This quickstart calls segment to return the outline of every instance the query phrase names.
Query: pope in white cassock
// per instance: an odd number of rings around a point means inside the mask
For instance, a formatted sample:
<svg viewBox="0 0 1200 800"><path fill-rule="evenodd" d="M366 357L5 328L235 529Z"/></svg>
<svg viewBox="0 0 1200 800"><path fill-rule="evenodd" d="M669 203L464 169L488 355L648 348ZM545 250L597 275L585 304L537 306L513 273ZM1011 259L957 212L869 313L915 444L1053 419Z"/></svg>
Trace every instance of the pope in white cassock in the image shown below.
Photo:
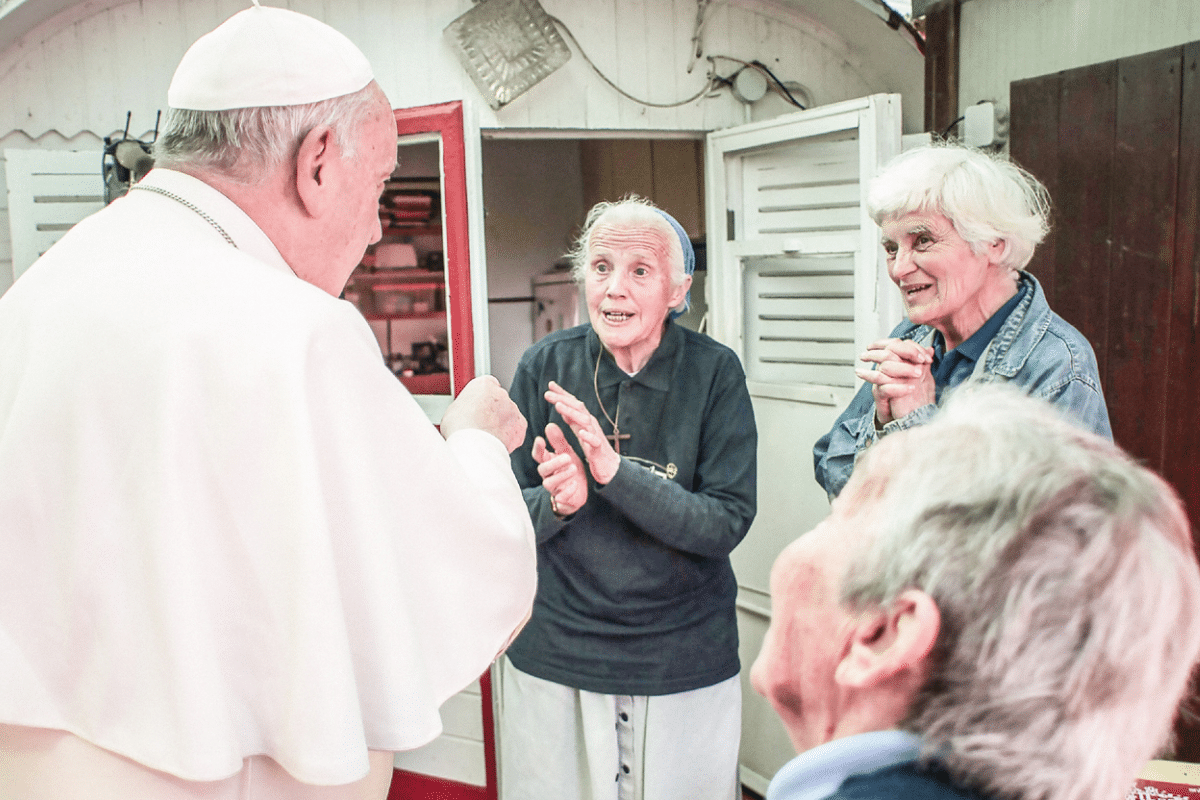
<svg viewBox="0 0 1200 800"><path fill-rule="evenodd" d="M446 411L440 434L384 364L369 325L339 293L366 246L381 237L377 200L396 159L396 129L389 104L360 51L336 30L299 13L255 6L232 17L189 49L170 84L167 130L157 143L157 167L127 195L73 228L0 298L0 796L24 800L94 798L384 798L391 780L392 752L425 744L440 732L439 705L480 675L526 620L534 594L535 558L531 524L507 456L524 438L525 421L494 378L475 379Z"/></svg>

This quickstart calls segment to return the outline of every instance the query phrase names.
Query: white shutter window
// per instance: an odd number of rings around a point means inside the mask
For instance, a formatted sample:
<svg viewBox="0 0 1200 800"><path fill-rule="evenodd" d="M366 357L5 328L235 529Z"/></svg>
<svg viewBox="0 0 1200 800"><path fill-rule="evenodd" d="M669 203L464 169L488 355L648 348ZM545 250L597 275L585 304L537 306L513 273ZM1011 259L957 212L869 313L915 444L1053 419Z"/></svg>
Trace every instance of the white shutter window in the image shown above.
<svg viewBox="0 0 1200 800"><path fill-rule="evenodd" d="M744 364L748 379L756 382L817 384L851 388L854 382L853 363L855 358L854 321L854 261L851 253L805 257L769 257L748 259L745 263Z"/></svg>
<svg viewBox="0 0 1200 800"><path fill-rule="evenodd" d="M828 514L829 500L813 479L811 445L829 429L855 392L857 356L869 343L889 331L902 317L899 294L888 278L879 230L863 209L866 184L901 147L900 100L896 95L875 95L711 133L707 138L706 166L708 330L713 337L733 348L743 360L758 430L758 513L748 535L731 556L738 583L737 618L743 654L759 651L771 617L770 570L780 550ZM771 705L750 691L744 672L743 739L739 756L743 783L763 794L773 773L795 753Z"/></svg>
<svg viewBox="0 0 1200 800"><path fill-rule="evenodd" d="M840 131L758 153L748 154L744 158L743 238L754 238L765 235L857 231L859 227L859 158L856 131Z"/></svg>
<svg viewBox="0 0 1200 800"><path fill-rule="evenodd" d="M75 224L104 206L104 188L102 174L102 151L57 151L6 149L4 153L8 195L14 281Z"/></svg>
<svg viewBox="0 0 1200 800"><path fill-rule="evenodd" d="M894 290L887 281L878 231L864 209L866 183L899 148L899 100L893 95L876 95L709 135L709 176L715 176L709 198L726 216L709 245L710 280L717 284L710 310L713 334L740 352L753 394L797 399L797 392L812 399L813 392L843 405L856 383L854 369L857 355L900 317Z"/></svg>

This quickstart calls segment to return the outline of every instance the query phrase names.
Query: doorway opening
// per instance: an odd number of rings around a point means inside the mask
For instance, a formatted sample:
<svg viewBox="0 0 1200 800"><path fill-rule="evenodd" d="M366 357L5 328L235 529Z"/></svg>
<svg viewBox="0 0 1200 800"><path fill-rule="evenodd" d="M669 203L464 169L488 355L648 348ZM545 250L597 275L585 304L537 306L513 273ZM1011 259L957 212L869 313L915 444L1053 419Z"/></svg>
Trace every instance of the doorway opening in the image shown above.
<svg viewBox="0 0 1200 800"><path fill-rule="evenodd" d="M613 138L538 138L539 134L519 135L483 135L482 152L491 372L508 388L524 349L551 330L587 321L586 311L580 306L563 257L578 234L588 210L599 201L619 199L631 191L654 202L680 221L697 251L697 268L691 292L692 310L678 321L694 329L701 329L705 313L704 266L705 234L703 139L700 135L665 135Z"/></svg>

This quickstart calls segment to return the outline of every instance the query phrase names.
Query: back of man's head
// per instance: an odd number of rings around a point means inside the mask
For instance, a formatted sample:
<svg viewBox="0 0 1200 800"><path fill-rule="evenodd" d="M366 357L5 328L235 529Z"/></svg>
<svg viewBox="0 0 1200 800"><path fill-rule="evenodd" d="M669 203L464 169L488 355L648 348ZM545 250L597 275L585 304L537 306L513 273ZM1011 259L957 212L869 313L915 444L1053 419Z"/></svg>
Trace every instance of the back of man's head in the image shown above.
<svg viewBox="0 0 1200 800"><path fill-rule="evenodd" d="M1111 444L1061 421L1048 405L999 387L960 390L930 425L884 439L861 459L844 499L870 533L842 582L844 602L851 606L887 605L904 589L917 588L934 598L943 620L925 683L902 726L922 736L928 754L944 763L956 781L996 797L1067 800L1122 797L1140 768L1168 743L1175 712L1200 651L1200 576L1183 507L1168 485Z"/></svg>
<svg viewBox="0 0 1200 800"><path fill-rule="evenodd" d="M354 132L373 109L377 94L370 65L360 50L344 35L317 19L285 9L255 5L236 14L193 44L180 62L168 91L168 110L164 132L154 145L156 166L212 173L240 183L251 183L292 156L300 137L318 126L331 126L348 157L354 156Z"/></svg>

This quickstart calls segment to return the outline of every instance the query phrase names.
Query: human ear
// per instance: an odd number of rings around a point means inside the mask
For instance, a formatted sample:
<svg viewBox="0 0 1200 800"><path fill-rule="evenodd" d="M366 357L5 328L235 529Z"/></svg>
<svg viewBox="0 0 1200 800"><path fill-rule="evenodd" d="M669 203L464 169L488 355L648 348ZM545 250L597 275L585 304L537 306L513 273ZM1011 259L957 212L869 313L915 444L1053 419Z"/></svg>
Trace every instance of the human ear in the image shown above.
<svg viewBox="0 0 1200 800"><path fill-rule="evenodd" d="M668 306L670 308L677 308L683 301L692 284L693 279L691 275L687 275L681 284L674 286Z"/></svg>
<svg viewBox="0 0 1200 800"><path fill-rule="evenodd" d="M327 190L330 186L328 171L332 160L338 157L332 129L328 126L318 126L307 133L302 139L297 150L295 165L295 180L300 201L310 216L321 216L332 201L336 201Z"/></svg>
<svg viewBox="0 0 1200 800"><path fill-rule="evenodd" d="M918 673L933 648L940 630L940 612L932 597L917 589L905 590L889 607L868 610L859 617L852 632L849 649L836 668L835 678L841 686L856 688L868 688L880 685L906 672Z"/></svg>
<svg viewBox="0 0 1200 800"><path fill-rule="evenodd" d="M1007 259L1011 248L1010 242L1002 237L989 242L986 246L986 251L989 262L993 265L999 266Z"/></svg>

